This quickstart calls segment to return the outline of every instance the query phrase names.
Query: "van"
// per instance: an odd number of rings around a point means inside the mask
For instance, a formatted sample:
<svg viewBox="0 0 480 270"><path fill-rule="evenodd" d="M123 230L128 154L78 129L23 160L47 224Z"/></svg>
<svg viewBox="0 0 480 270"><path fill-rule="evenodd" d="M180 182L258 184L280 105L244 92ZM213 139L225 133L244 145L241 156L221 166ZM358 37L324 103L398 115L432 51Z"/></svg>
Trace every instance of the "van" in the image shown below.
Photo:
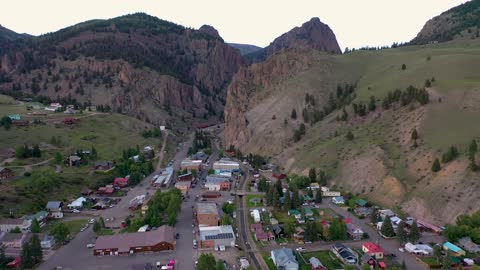
<svg viewBox="0 0 480 270"><path fill-rule="evenodd" d="M95 246L95 244L87 244L87 248L94 248Z"/></svg>
<svg viewBox="0 0 480 270"><path fill-rule="evenodd" d="M197 249L197 240L193 240L193 248L196 249Z"/></svg>

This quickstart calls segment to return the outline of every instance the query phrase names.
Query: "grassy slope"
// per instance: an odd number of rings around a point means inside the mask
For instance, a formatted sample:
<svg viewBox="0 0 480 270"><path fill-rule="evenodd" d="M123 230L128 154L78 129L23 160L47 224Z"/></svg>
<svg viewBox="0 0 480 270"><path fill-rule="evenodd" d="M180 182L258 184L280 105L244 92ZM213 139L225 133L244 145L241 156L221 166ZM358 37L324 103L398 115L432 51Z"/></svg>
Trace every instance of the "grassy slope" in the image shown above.
<svg viewBox="0 0 480 270"><path fill-rule="evenodd" d="M99 113L95 115L84 117L87 113L74 117L83 117L78 124L72 127L61 125L55 127L54 121L59 121L68 116L53 113L46 116L35 117L47 123L43 125L34 125L24 128L13 127L8 131L0 127L0 149L17 146L25 143L30 144L39 144L44 151L42 158L35 160L17 160L9 165L14 166L38 162L53 157L54 152L60 152L65 156L78 149L89 149L93 146L98 150L99 160L114 160L120 158L122 151L130 147L151 145L160 150L162 139L156 138L143 138L140 134L141 130L145 128L152 129L151 125L130 117L118 114L107 114ZM64 168L64 172L60 175L62 184L48 195L53 199L65 200L73 198L99 178L109 177L90 173L91 164L77 168ZM30 177L23 177L23 168L14 168L17 177L12 180L5 181L0 185L2 206L0 212L6 212L10 209L15 209L17 214L28 213L29 204L15 193L16 187L22 187L30 181ZM20 113L24 119L33 119L33 116L29 116L24 105L0 104L0 115L5 115L13 113ZM60 147L50 145L51 136L61 137L62 143ZM52 164L40 167L34 167L34 170L46 170L51 172L55 170ZM177 143L176 139L171 136L169 143Z"/></svg>
<svg viewBox="0 0 480 270"><path fill-rule="evenodd" d="M324 60L306 71L293 76L275 88L280 89L270 99L289 99L291 104L282 103L277 110L286 112L275 121L283 123L284 118L288 119L292 106L296 105L298 113L303 107L303 98L306 92L315 93L321 105L326 92L332 91L337 82L358 81L356 102L367 101L372 95L381 100L388 92L398 88L403 89L409 85L423 87L425 80L435 77L435 82L430 90L431 103L423 107L402 108L388 111L378 110L364 118L354 117L349 107L350 118L347 123L334 121L335 114L312 127L308 126L306 137L296 144L290 143L279 153L265 151L265 155L274 155L281 165L287 170L306 174L310 166L326 169L334 178L332 183L344 186L355 193L367 193L370 198L384 204L392 206L397 203L403 206L413 214L435 222L451 221L457 213L473 210L480 205L471 205L471 201L479 201L474 191L464 193L464 189L472 190L470 180L476 182L480 176L465 169L467 162L465 153L458 161L445 165L439 174L431 174L430 168L433 157L438 157L451 145L457 145L462 153L466 152L466 147L473 138L480 138L480 128L477 120L480 107L480 72L480 42L476 40L366 52L364 51L339 56L323 55ZM411 150L410 132L415 126L420 132L420 148ZM277 123L278 130L285 130L283 136L291 136L297 123L293 122L286 128ZM258 127L272 125L270 116L259 116L262 120ZM356 138L352 143L344 138L346 130L353 130ZM253 140L262 141L262 133L255 130ZM268 99L250 111L261 111L261 107L268 103ZM407 70L401 71L401 64L406 64ZM333 136L335 130L339 133L338 137Z"/></svg>

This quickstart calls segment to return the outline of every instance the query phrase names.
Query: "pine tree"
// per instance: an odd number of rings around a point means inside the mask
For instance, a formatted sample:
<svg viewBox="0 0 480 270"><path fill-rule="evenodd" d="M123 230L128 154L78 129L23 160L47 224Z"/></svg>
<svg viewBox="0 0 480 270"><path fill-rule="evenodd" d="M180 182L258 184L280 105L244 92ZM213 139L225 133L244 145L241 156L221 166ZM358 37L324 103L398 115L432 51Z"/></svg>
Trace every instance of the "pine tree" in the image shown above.
<svg viewBox="0 0 480 270"><path fill-rule="evenodd" d="M441 168L440 163L440 162L437 157L434 161L431 168L432 172L436 172L440 171Z"/></svg>
<svg viewBox="0 0 480 270"><path fill-rule="evenodd" d="M0 246L0 267L4 266L7 262L7 258L5 252L5 250L3 246Z"/></svg>
<svg viewBox="0 0 480 270"><path fill-rule="evenodd" d="M352 132L350 131L349 130L345 137L348 139L346 140L350 140L350 141L354 139L354 136Z"/></svg>
<svg viewBox="0 0 480 270"><path fill-rule="evenodd" d="M275 186L273 185L269 185L269 189L266 196L267 205L272 205L273 203L273 195L275 188Z"/></svg>
<svg viewBox="0 0 480 270"><path fill-rule="evenodd" d="M420 231L418 227L418 225L416 221L413 221L412 225L410 229L410 233L408 234L408 238L411 243L416 243L420 239L421 235Z"/></svg>
<svg viewBox="0 0 480 270"><path fill-rule="evenodd" d="M406 68L407 68L405 64L402 64L401 68L402 70L406 70Z"/></svg>
<svg viewBox="0 0 480 270"><path fill-rule="evenodd" d="M309 172L309 176L310 180L312 183L316 182L317 179L316 170L315 168L310 168Z"/></svg>
<svg viewBox="0 0 480 270"><path fill-rule="evenodd" d="M474 154L476 154L478 150L478 146L476 142L476 140L472 140L472 141L469 147L469 153Z"/></svg>
<svg viewBox="0 0 480 270"><path fill-rule="evenodd" d="M299 193L298 189L295 188L293 191L292 200L292 205L294 209L299 209L301 206L299 195Z"/></svg>
<svg viewBox="0 0 480 270"><path fill-rule="evenodd" d="M292 207L292 203L291 196L289 190L286 190L288 191L284 193L284 199L285 197L283 208L283 210L287 211L291 209Z"/></svg>
<svg viewBox="0 0 480 270"><path fill-rule="evenodd" d="M371 96L370 98L369 107L369 111L375 111L376 109L376 101L374 96Z"/></svg>
<svg viewBox="0 0 480 270"><path fill-rule="evenodd" d="M470 162L469 167L472 172L476 172L478 169L478 165L476 163L475 158L475 154L469 154L469 158Z"/></svg>
<svg viewBox="0 0 480 270"><path fill-rule="evenodd" d="M451 255L449 251L447 251L447 252L443 258L442 261L442 269L444 270L448 270L452 269L452 266Z"/></svg>
<svg viewBox="0 0 480 270"><path fill-rule="evenodd" d="M440 246L436 245L433 248L433 256L436 260L437 263L441 263L440 262L442 255L442 250Z"/></svg>
<svg viewBox="0 0 480 270"><path fill-rule="evenodd" d="M268 190L268 185L267 181L265 177L262 177L259 182L258 185L258 191L261 192L267 192Z"/></svg>
<svg viewBox="0 0 480 270"><path fill-rule="evenodd" d="M407 233L405 229L405 223L402 221L401 221L398 226L397 229L397 239L402 246L406 243L408 239L407 238Z"/></svg>
<svg viewBox="0 0 480 270"><path fill-rule="evenodd" d="M315 203L319 203L318 204L322 203L322 192L321 190L317 190L315 196Z"/></svg>
<svg viewBox="0 0 480 270"><path fill-rule="evenodd" d="M30 242L25 242L22 247L21 256L20 254L21 260L22 268L33 268L34 264L34 259L32 255L32 252Z"/></svg>
<svg viewBox="0 0 480 270"><path fill-rule="evenodd" d="M373 210L370 219L371 217L371 223L375 225L378 223L379 219L379 215L378 210L377 208L373 208Z"/></svg>
<svg viewBox="0 0 480 270"><path fill-rule="evenodd" d="M40 233L40 225L37 219L35 219L37 218L33 219L30 230L33 233Z"/></svg>
<svg viewBox="0 0 480 270"><path fill-rule="evenodd" d="M386 216L382 224L381 228L381 232L383 236L388 237L394 237L395 235L395 234L391 220L389 216Z"/></svg>
<svg viewBox="0 0 480 270"><path fill-rule="evenodd" d="M40 263L43 259L43 253L38 235L34 234L31 239L30 242L30 246L31 252L33 259L34 263L36 264Z"/></svg>
<svg viewBox="0 0 480 270"><path fill-rule="evenodd" d="M273 191L272 204L275 209L279 209L281 205L280 204L280 196L277 189L274 189Z"/></svg>
<svg viewBox="0 0 480 270"><path fill-rule="evenodd" d="M96 160L98 156L98 154L96 148L93 146L92 145L91 152L90 156L92 160Z"/></svg>
<svg viewBox="0 0 480 270"><path fill-rule="evenodd" d="M291 116L292 119L296 119L297 117L297 113L295 109L292 109Z"/></svg>
<svg viewBox="0 0 480 270"><path fill-rule="evenodd" d="M415 141L418 139L418 134L416 128L414 128L411 134L411 139Z"/></svg>

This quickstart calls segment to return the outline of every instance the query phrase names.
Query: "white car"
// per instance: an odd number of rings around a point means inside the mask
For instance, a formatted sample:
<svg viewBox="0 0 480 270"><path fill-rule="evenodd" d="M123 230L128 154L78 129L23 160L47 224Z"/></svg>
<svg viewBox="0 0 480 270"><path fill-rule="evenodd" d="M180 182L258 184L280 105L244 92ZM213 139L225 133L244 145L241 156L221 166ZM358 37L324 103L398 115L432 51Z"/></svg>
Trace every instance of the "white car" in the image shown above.
<svg viewBox="0 0 480 270"><path fill-rule="evenodd" d="M95 246L95 244L87 244L87 248L94 248Z"/></svg>
<svg viewBox="0 0 480 270"><path fill-rule="evenodd" d="M80 213L82 211L80 211L76 209L72 210L73 213Z"/></svg>
<svg viewBox="0 0 480 270"><path fill-rule="evenodd" d="M80 232L84 232L86 229L87 228L83 227L80 229Z"/></svg>
<svg viewBox="0 0 480 270"><path fill-rule="evenodd" d="M297 252L306 251L306 248L302 247L299 247L295 249Z"/></svg>
<svg viewBox="0 0 480 270"><path fill-rule="evenodd" d="M404 248L399 248L400 253L401 252L404 252L405 251Z"/></svg>
<svg viewBox="0 0 480 270"><path fill-rule="evenodd" d="M92 224L95 222L95 219L90 219L89 223Z"/></svg>

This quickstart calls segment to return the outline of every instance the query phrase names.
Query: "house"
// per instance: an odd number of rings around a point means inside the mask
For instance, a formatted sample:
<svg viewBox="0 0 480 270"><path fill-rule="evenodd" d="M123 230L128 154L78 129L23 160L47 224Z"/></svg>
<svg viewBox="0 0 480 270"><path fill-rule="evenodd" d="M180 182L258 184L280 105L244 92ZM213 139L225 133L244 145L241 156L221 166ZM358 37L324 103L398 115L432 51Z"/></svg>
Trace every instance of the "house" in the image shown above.
<svg viewBox="0 0 480 270"><path fill-rule="evenodd" d="M128 184L128 180L130 179L126 178L115 178L113 183L114 185L114 186L122 188L127 186Z"/></svg>
<svg viewBox="0 0 480 270"><path fill-rule="evenodd" d="M304 240L305 230L301 227L296 227L295 232L293 235L295 241L300 242L302 242Z"/></svg>
<svg viewBox="0 0 480 270"><path fill-rule="evenodd" d="M79 197L71 203L66 206L70 209L81 209L83 208L83 204L87 201L87 199L83 197Z"/></svg>
<svg viewBox="0 0 480 270"><path fill-rule="evenodd" d="M366 200L362 199L358 199L357 201L356 199L355 205L356 203L356 207L364 207L366 206L368 202Z"/></svg>
<svg viewBox="0 0 480 270"><path fill-rule="evenodd" d="M235 171L239 171L240 169L240 165L239 163L226 158L223 158L213 163L213 168L214 170L223 171L231 171L229 172Z"/></svg>
<svg viewBox="0 0 480 270"><path fill-rule="evenodd" d="M0 167L0 180L3 180L13 177L14 175L12 170L4 167Z"/></svg>
<svg viewBox="0 0 480 270"><path fill-rule="evenodd" d="M283 226L279 224L276 224L272 225L272 230L276 238L283 237L281 238L285 237L285 234Z"/></svg>
<svg viewBox="0 0 480 270"><path fill-rule="evenodd" d="M113 168L114 165L112 161L97 161L99 162L95 162L94 169L97 170L108 170L112 168Z"/></svg>
<svg viewBox="0 0 480 270"><path fill-rule="evenodd" d="M63 218L63 214L62 209L63 203L60 201L49 201L46 206L46 210L50 213L49 216L53 218Z"/></svg>
<svg viewBox="0 0 480 270"><path fill-rule="evenodd" d="M217 226L201 227L199 228L200 240L200 247L204 249L224 250L227 247L235 247L235 235L233 229L231 225L225 226Z"/></svg>
<svg viewBox="0 0 480 270"><path fill-rule="evenodd" d="M45 234L43 238L40 243L42 248L44 249L48 249L52 248L55 244L55 238L52 236L48 234Z"/></svg>
<svg viewBox="0 0 480 270"><path fill-rule="evenodd" d="M192 173L188 173L186 174L178 175L177 178L177 182L182 181L191 182L195 179L194 178Z"/></svg>
<svg viewBox="0 0 480 270"><path fill-rule="evenodd" d="M297 220L300 219L301 219L301 214L298 210L294 209L290 209L288 212L289 217L290 216L294 216Z"/></svg>
<svg viewBox="0 0 480 270"><path fill-rule="evenodd" d="M332 198L332 203L339 205L345 204L345 200L343 196L337 196Z"/></svg>
<svg viewBox="0 0 480 270"><path fill-rule="evenodd" d="M464 237L458 240L459 245L467 251L471 253L475 253L480 252L480 245L475 244L470 237Z"/></svg>
<svg viewBox="0 0 480 270"><path fill-rule="evenodd" d="M250 228L252 232L254 232L258 230L263 230L263 228L262 224L258 223L253 223L255 224L251 224Z"/></svg>
<svg viewBox="0 0 480 270"><path fill-rule="evenodd" d="M387 216L391 218L397 215L391 210L389 209L381 209L383 210L379 210L378 213L382 220L384 220L386 217Z"/></svg>
<svg viewBox="0 0 480 270"><path fill-rule="evenodd" d="M322 196L325 197L339 197L341 196L341 192L337 191L331 191L328 187L322 186L321 188Z"/></svg>
<svg viewBox="0 0 480 270"><path fill-rule="evenodd" d="M218 206L214 203L197 203L197 205L196 216L199 227L216 226L218 225L219 219L219 215L217 207Z"/></svg>
<svg viewBox="0 0 480 270"><path fill-rule="evenodd" d="M198 160L203 160L201 161L206 162L208 159L209 155L203 152L198 152L192 156L193 159Z"/></svg>
<svg viewBox="0 0 480 270"><path fill-rule="evenodd" d="M10 121L16 121L21 120L21 118L20 114L14 114L12 115L7 116L12 120Z"/></svg>
<svg viewBox="0 0 480 270"><path fill-rule="evenodd" d="M308 208L304 208L304 212L306 217L313 217L314 213L313 213L312 209Z"/></svg>
<svg viewBox="0 0 480 270"><path fill-rule="evenodd" d="M276 239L272 232L266 232L262 230L264 229L260 229L260 230L255 231L254 235L256 240L259 241L265 242Z"/></svg>
<svg viewBox="0 0 480 270"><path fill-rule="evenodd" d="M46 223L48 215L48 212L44 211L40 211L32 215L27 216L26 219L32 221L32 223L35 218L39 223L42 228Z"/></svg>
<svg viewBox="0 0 480 270"><path fill-rule="evenodd" d="M14 229L18 227L20 230L24 232L29 231L32 223L32 220L24 219L1 219L0 222L0 231L3 232L9 232Z"/></svg>
<svg viewBox="0 0 480 270"><path fill-rule="evenodd" d="M182 193L184 195L188 194L189 191L191 187L191 182L176 182L175 184L175 188L179 189Z"/></svg>
<svg viewBox="0 0 480 270"><path fill-rule="evenodd" d="M182 171L183 170L191 171L194 170L198 171L201 169L202 161L203 160L196 160L188 159L184 159L181 163L180 167Z"/></svg>
<svg viewBox="0 0 480 270"><path fill-rule="evenodd" d="M50 106L49 107L54 109L55 110L63 107L62 106L60 103L56 102L57 103L50 103Z"/></svg>
<svg viewBox="0 0 480 270"><path fill-rule="evenodd" d="M361 258L361 265L369 265L371 269L375 269L375 266L376 268L378 262L377 261L375 258L368 254L363 254L363 256Z"/></svg>
<svg viewBox="0 0 480 270"><path fill-rule="evenodd" d="M66 164L69 164L67 165L71 167L74 166L80 166L81 164L81 162L82 158L76 155L72 155L68 157L66 161Z"/></svg>
<svg viewBox="0 0 480 270"><path fill-rule="evenodd" d="M318 190L320 189L320 185L317 183L311 183L309 187L310 190Z"/></svg>
<svg viewBox="0 0 480 270"><path fill-rule="evenodd" d="M112 255L129 255L140 252L155 252L175 249L176 242L175 237L175 228L165 225L164 225L154 230L144 232L128 233L105 236L99 236L96 241L93 253L95 256Z"/></svg>
<svg viewBox="0 0 480 270"><path fill-rule="evenodd" d="M169 187L172 181L174 173L173 167L166 167L159 176L155 179L155 177L153 178L154 180L152 184L157 188L164 187Z"/></svg>
<svg viewBox="0 0 480 270"><path fill-rule="evenodd" d="M384 251L379 245L372 242L365 242L362 246L362 251L374 257L378 260L383 259L384 255Z"/></svg>
<svg viewBox="0 0 480 270"><path fill-rule="evenodd" d="M231 184L228 178L222 177L215 177L207 176L206 182L205 184L205 188L210 191L226 191L230 190L231 186Z"/></svg>
<svg viewBox="0 0 480 270"><path fill-rule="evenodd" d="M210 198L212 199L221 197L221 193L217 191L207 191L203 192L201 196L203 197L201 198Z"/></svg>
<svg viewBox="0 0 480 270"><path fill-rule="evenodd" d="M258 209L255 209L251 211L251 215L253 218L254 222L260 222L261 220L260 213Z"/></svg>
<svg viewBox="0 0 480 270"><path fill-rule="evenodd" d="M29 233L15 233L1 232L0 235L0 246L2 246L6 248L22 248L23 244L29 241L33 234Z"/></svg>
<svg viewBox="0 0 480 270"><path fill-rule="evenodd" d="M340 259L343 263L352 265L357 264L358 260L358 255L353 251L349 248L342 244L334 244L331 249L331 250L335 255L336 257Z"/></svg>
<svg viewBox="0 0 480 270"><path fill-rule="evenodd" d="M278 269L287 270L297 270L299 269L299 265L294 254L293 253L292 249L288 248L284 248L280 249L273 249L270 254L273 261L275 265Z"/></svg>
<svg viewBox="0 0 480 270"><path fill-rule="evenodd" d="M286 178L286 174L280 173L274 173L272 174L273 178L274 178L278 180L282 180Z"/></svg>
<svg viewBox="0 0 480 270"><path fill-rule="evenodd" d="M248 269L250 266L250 264L247 259L243 258L240 258L239 260L240 268L241 270Z"/></svg>
<svg viewBox="0 0 480 270"><path fill-rule="evenodd" d="M415 245L411 243L406 243L405 246L405 250L410 253L415 255L428 256L432 256L433 254L433 250L430 246L423 244L419 244Z"/></svg>
<svg viewBox="0 0 480 270"><path fill-rule="evenodd" d="M315 257L311 257L309 260L309 264L310 264L312 270L327 270L327 268L323 265L319 259Z"/></svg>
<svg viewBox="0 0 480 270"><path fill-rule="evenodd" d="M446 242L443 244L443 248L445 251L449 251L453 254L451 255L457 257L465 256L466 254L466 252L459 247L450 242Z"/></svg>
<svg viewBox="0 0 480 270"><path fill-rule="evenodd" d="M364 207L357 207L353 210L356 215L360 217L368 217L372 215L373 209L372 208Z"/></svg>
<svg viewBox="0 0 480 270"><path fill-rule="evenodd" d="M354 224L352 223L348 223L347 226L347 232L350 237L354 240L360 240L363 238L363 234L364 234L363 230Z"/></svg>

